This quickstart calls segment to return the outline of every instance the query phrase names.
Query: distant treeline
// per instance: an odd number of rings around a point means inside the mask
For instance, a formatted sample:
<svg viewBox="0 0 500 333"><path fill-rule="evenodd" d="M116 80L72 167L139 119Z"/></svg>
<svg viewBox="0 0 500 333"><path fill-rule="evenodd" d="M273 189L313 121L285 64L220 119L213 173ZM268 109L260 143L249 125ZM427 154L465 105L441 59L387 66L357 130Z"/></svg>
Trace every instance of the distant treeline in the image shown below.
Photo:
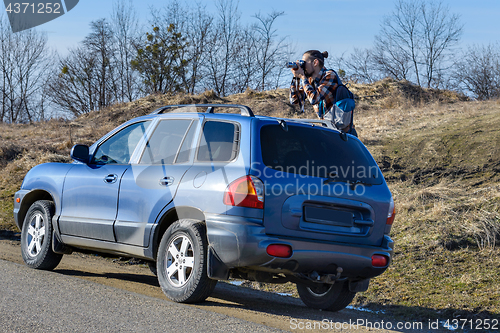
<svg viewBox="0 0 500 333"><path fill-rule="evenodd" d="M177 0L170 0L165 7L152 10L145 28L140 26L131 2L115 1L111 16L90 22L91 32L75 47L62 56L50 50L45 33L33 29L13 34L5 16L0 22L0 122L31 122L54 117L54 109L71 117L97 110L118 102L128 102L153 93L199 93L211 89L221 97L251 89L260 91L286 87L290 78L289 71L284 68L286 62L300 57L305 50L296 51L288 38L279 35L274 23L285 13L276 11L265 14L255 14L253 24L242 25L236 0L215 0L216 12L210 14L201 3L191 6ZM401 0L396 3L395 10L384 18L372 48L362 50L355 48L351 54L345 54L326 64L334 67L344 79L360 83L370 83L389 76L397 80L407 80L424 87L459 91L478 99L498 98L500 94L500 48L496 45L473 45L462 51L457 48L463 27L458 16L451 13L448 7L430 0L422 1Z"/></svg>

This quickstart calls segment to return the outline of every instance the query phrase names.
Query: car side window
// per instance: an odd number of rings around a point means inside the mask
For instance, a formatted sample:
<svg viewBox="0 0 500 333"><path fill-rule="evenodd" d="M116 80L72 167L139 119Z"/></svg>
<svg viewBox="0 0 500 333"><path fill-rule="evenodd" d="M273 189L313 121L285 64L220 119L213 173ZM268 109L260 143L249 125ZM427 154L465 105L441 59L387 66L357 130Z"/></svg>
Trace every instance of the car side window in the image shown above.
<svg viewBox="0 0 500 333"><path fill-rule="evenodd" d="M191 119L168 119L160 121L156 128L146 146L146 148L142 156L140 163L143 164L173 164L181 146L185 140L186 133L191 125L192 121Z"/></svg>
<svg viewBox="0 0 500 333"><path fill-rule="evenodd" d="M135 123L121 130L113 135L98 147L90 164L96 164L100 165L107 164L128 164L135 149L140 140L144 135L151 121L145 121L143 122Z"/></svg>
<svg viewBox="0 0 500 333"><path fill-rule="evenodd" d="M237 157L239 146L238 148L239 136L239 128L235 123L216 121L207 121L204 125L201 140L199 146L197 157L197 161L204 162L212 161L217 162L228 162Z"/></svg>

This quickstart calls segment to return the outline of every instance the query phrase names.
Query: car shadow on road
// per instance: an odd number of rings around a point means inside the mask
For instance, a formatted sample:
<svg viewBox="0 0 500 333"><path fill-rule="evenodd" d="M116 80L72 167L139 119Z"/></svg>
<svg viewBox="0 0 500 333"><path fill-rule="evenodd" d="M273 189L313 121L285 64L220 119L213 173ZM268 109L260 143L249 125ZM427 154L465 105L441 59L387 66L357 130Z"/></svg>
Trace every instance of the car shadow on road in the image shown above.
<svg viewBox="0 0 500 333"><path fill-rule="evenodd" d="M332 312L309 308L303 304L300 299L289 296L283 296L272 292L257 290L220 281L211 296L205 301L195 305L210 312L212 308L229 308L252 311L266 315L284 316L284 320L290 321L291 328L302 323L321 322L322 327L337 328L336 325L372 327L376 329L383 322L387 325L392 325L393 330L400 332L412 332L426 330L434 332L448 331L443 326L446 321L458 318L464 319L495 318L495 314L485 313L479 314L467 311L455 309L448 309L438 312L433 309L422 307L389 306L385 307L377 306L378 310L347 308L338 312ZM148 274L118 273L97 273L66 269L57 269L53 271L64 275L85 278L97 278L112 279L142 284L159 288L158 280L155 276ZM414 327L396 329L398 323ZM158 288L158 297L163 298L162 291ZM435 329L429 325L438 325L439 329Z"/></svg>
<svg viewBox="0 0 500 333"><path fill-rule="evenodd" d="M20 241L21 233L8 230L0 230L0 240L7 240Z"/></svg>
<svg viewBox="0 0 500 333"><path fill-rule="evenodd" d="M78 270L59 269L55 269L54 272L68 276L81 277L93 277L98 278L113 279L131 282L141 283L147 285L155 287L160 287L157 279L155 276L143 274L121 273L100 273L86 272Z"/></svg>
<svg viewBox="0 0 500 333"><path fill-rule="evenodd" d="M369 308L377 308L377 310L349 307L338 312L323 311L305 306L300 299L289 296L284 296L271 292L263 291L232 285L228 283L219 283L210 298L201 305L209 310L211 306L221 306L246 309L252 311L288 317L292 326L298 321L291 320L314 321L325 323L323 327L345 328L338 325L348 323L378 329L383 321L386 323L385 328L390 327L400 332L430 331L435 332L447 332L451 331L443 326L448 322L451 328L460 329L452 326L457 323L463 326L465 319L469 320L467 324L475 325L475 321L487 319L492 323L493 318L499 318L496 314L485 312L479 313L451 308L438 311L434 309L418 306L400 306L396 305L384 306L375 304ZM403 327L397 329L399 323Z"/></svg>
<svg viewBox="0 0 500 333"><path fill-rule="evenodd" d="M353 318L354 322L359 318L374 316L373 314L363 313L358 311L347 309L337 312L322 311L317 309L308 308L300 299L289 296L284 296L270 292L257 290L246 287L237 286L222 282L218 284L211 296L206 302L199 304L208 309L212 306L221 306L246 309L248 310L306 320L313 320L317 321L328 320L336 321L340 320L344 321L349 318Z"/></svg>

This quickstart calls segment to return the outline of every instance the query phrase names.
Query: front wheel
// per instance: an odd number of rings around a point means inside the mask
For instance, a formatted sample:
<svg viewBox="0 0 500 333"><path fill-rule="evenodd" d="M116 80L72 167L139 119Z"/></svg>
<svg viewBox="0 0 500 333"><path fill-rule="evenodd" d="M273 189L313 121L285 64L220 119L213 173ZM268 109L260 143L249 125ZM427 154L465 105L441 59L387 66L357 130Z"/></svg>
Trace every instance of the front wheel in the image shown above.
<svg viewBox="0 0 500 333"><path fill-rule="evenodd" d="M205 224L199 221L187 219L182 219L173 223L167 230L163 236L158 250L157 261L157 274L160 286L167 297L176 302L189 303L194 303L203 301L211 294L216 285L217 281L209 278L207 274L207 255L208 243L206 239L206 229Z"/></svg>
<svg viewBox="0 0 500 333"><path fill-rule="evenodd" d="M53 202L45 200L39 200L32 204L28 211L24 221L21 236L21 247L23 259L27 266L35 269L52 270L58 265L62 258L62 254L57 254L52 251L52 218L54 214L54 206Z"/></svg>
<svg viewBox="0 0 500 333"><path fill-rule="evenodd" d="M319 284L314 287L310 287L303 284L297 284L297 290L301 299L308 307L325 310L336 312L342 310L350 304L357 293L349 291L348 282L338 282L332 285L328 284Z"/></svg>

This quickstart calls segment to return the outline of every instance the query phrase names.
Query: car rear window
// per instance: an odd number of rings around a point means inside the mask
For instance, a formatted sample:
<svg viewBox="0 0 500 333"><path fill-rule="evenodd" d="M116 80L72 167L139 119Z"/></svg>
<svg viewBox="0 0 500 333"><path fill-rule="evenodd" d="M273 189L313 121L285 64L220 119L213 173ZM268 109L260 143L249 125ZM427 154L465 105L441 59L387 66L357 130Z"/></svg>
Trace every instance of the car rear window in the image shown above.
<svg viewBox="0 0 500 333"><path fill-rule="evenodd" d="M359 181L369 184L382 184L382 177L377 165L364 145L357 140L350 138L343 140L340 134L334 131L305 125L298 125L288 124L287 129L277 124L262 126L260 133L261 151L264 164L268 167L276 170L299 175L327 178L336 178L340 180Z"/></svg>

